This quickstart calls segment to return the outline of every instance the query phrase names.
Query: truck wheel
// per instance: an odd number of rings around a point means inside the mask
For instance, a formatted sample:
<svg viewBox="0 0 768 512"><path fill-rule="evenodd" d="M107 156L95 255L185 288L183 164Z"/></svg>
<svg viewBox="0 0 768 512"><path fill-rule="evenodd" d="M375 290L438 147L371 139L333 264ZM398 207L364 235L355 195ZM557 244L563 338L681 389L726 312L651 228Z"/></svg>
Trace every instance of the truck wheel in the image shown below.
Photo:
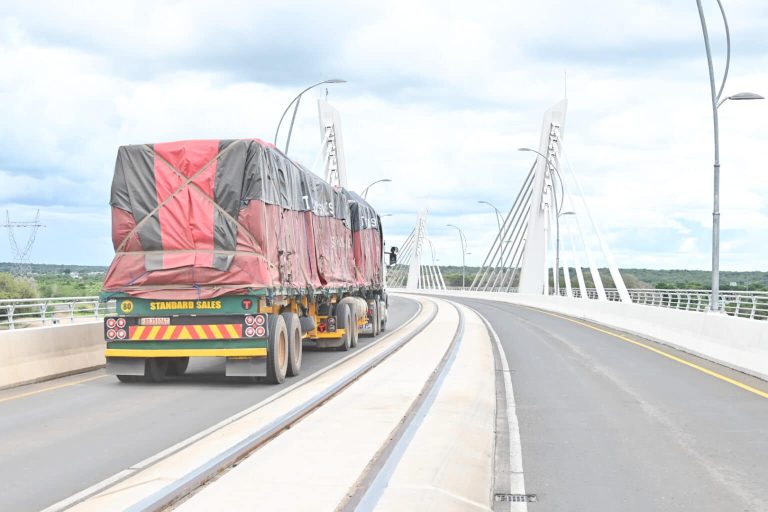
<svg viewBox="0 0 768 512"><path fill-rule="evenodd" d="M358 322L358 318L357 314L352 314L352 325L353 327L352 331L352 335L350 339L350 345L353 349L358 346L359 337L359 333L360 327Z"/></svg>
<svg viewBox="0 0 768 512"><path fill-rule="evenodd" d="M386 330L386 326L388 318L387 306L385 302L382 308L381 306L379 310L380 322L380 332L384 332Z"/></svg>
<svg viewBox="0 0 768 512"><path fill-rule="evenodd" d="M149 382L161 382L166 376L168 369L168 358L147 358L145 361L145 380Z"/></svg>
<svg viewBox="0 0 768 512"><path fill-rule="evenodd" d="M188 367L189 361L189 357L180 357L176 358L172 358L168 360L168 366L167 375L177 377L184 375Z"/></svg>
<svg viewBox="0 0 768 512"><path fill-rule="evenodd" d="M348 303L341 302L336 307L337 328L341 328L346 330L342 338L342 343L338 348L342 351L348 351L351 347L351 341L354 327L352 321L352 316Z"/></svg>
<svg viewBox="0 0 768 512"><path fill-rule="evenodd" d="M302 359L302 334L299 317L294 313L281 313L285 323L288 335L288 364L286 373L288 377L293 377L299 375Z"/></svg>
<svg viewBox="0 0 768 512"><path fill-rule="evenodd" d="M373 329L372 329L374 337L379 335L380 333L381 322L380 317L380 303L379 299L375 299L374 303L373 312L373 322L372 320Z"/></svg>
<svg viewBox="0 0 768 512"><path fill-rule="evenodd" d="M285 378L288 366L289 338L284 319L281 315L269 315L269 331L267 343L267 382L271 384L279 384L283 382Z"/></svg>

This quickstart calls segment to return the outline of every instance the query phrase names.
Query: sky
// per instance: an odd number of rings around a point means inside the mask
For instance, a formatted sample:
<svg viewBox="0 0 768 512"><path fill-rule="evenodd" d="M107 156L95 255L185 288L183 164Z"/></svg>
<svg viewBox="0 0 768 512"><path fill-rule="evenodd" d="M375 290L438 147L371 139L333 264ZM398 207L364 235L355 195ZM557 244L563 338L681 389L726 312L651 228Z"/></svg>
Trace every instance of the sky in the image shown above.
<svg viewBox="0 0 768 512"><path fill-rule="evenodd" d="M441 265L462 264L457 233L447 223L461 226L468 238L467 265L481 264L498 229L492 208L476 201L488 201L507 213L533 160L516 148L537 145L544 111L567 95L569 105L563 142L570 166L579 179L590 211L620 267L708 269L710 264L713 147L712 118L706 56L695 1L642 0L436 1L123 1L119 2L29 1L5 4L0 19L0 211L8 210L12 220L29 220L39 208L42 223L31 256L32 262L107 265L112 257L108 195L119 145L187 139L272 138L283 109L303 87L323 79L342 78L348 83L328 86L328 101L341 112L350 188L359 191L376 179L392 179L371 187L368 198L382 215L387 245L399 245L414 226L419 209L428 209L428 230ZM728 102L720 109L721 158L722 270L768 270L768 101ZM725 95L746 91L768 94L768 4L763 0L723 0L731 28L732 57ZM320 146L316 101L323 88L304 95L293 132L289 155L310 167ZM718 77L725 63L725 35L715 0L704 0ZM4 232L0 242L0 262L14 258Z"/></svg>

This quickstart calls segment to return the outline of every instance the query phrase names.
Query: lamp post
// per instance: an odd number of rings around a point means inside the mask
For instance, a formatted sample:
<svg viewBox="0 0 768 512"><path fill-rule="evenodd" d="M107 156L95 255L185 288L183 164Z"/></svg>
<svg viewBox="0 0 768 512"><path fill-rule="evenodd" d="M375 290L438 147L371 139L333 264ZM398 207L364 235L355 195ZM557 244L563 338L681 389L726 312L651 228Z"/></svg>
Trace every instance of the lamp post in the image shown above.
<svg viewBox="0 0 768 512"><path fill-rule="evenodd" d="M281 124L290 107L295 104L293 113L284 151L287 156L290 140L295 119L302 95L315 87L325 84L346 83L346 80L340 79L329 79L314 84L304 89L290 102L284 111L277 126L274 138L274 144L277 145L277 138Z"/></svg>
<svg viewBox="0 0 768 512"><path fill-rule="evenodd" d="M561 198L560 203L558 206L557 194L554 188L552 189L555 201L556 238L556 257L554 277L555 294L559 295L560 286L559 285L559 270L560 266L559 261L559 247L560 243L559 220L564 200L564 187L562 178L556 168L552 166L547 157L538 151L527 147L518 148L518 151L525 152L533 152L542 157L547 165L557 177L560 184L561 192ZM563 214L571 214L574 212L566 212Z"/></svg>
<svg viewBox="0 0 768 512"><path fill-rule="evenodd" d="M361 193L361 196L365 199L367 199L367 193L370 188L374 185L378 183L385 182L390 182L393 180L386 178L385 179L381 179L373 182L366 187L365 187Z"/></svg>
<svg viewBox="0 0 768 512"><path fill-rule="evenodd" d="M458 230L460 236L460 240L462 251L462 289L466 288L465 287L465 258L467 246L466 239L463 232L459 227L452 224L446 224L446 226L454 228Z"/></svg>
<svg viewBox="0 0 768 512"><path fill-rule="evenodd" d="M501 214L498 208L497 208L491 203L487 201L482 200L478 200L478 204L485 204L489 206L495 210L496 217L499 233L500 238L501 236Z"/></svg>
<svg viewBox="0 0 768 512"><path fill-rule="evenodd" d="M719 122L718 109L727 99L738 100L745 100L764 99L759 95L752 93L740 93L720 100L727 79L730 61L730 33L727 18L721 0L717 1L724 23L727 43L726 63L719 91L716 92L713 64L707 26L702 6L701 0L696 0L704 39L708 65L711 97L711 105L713 116L714 146L714 174L712 246L712 286L710 304L710 311L719 311L719 289L720 213L719 208L720 196Z"/></svg>

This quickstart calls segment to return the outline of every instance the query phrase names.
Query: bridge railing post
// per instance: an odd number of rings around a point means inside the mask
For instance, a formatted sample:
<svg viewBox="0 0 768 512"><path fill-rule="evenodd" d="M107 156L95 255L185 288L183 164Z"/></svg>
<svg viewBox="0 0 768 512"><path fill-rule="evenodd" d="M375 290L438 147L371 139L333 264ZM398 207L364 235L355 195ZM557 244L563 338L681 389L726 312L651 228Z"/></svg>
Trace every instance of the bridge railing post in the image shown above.
<svg viewBox="0 0 768 512"><path fill-rule="evenodd" d="M12 330L15 329L14 318L14 316L15 308L13 304L7 305L6 312L7 310L9 328Z"/></svg>

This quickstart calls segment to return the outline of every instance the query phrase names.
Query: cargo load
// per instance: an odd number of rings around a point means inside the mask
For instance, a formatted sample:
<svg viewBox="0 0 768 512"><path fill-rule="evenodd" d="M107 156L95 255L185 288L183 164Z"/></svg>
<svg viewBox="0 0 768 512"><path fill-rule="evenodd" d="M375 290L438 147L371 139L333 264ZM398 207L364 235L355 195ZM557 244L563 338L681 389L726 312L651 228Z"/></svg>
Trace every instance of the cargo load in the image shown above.
<svg viewBox="0 0 768 512"><path fill-rule="evenodd" d="M226 294L244 294L253 289L346 289L382 285L380 220L374 209L355 193L333 187L311 172L292 161L272 145L257 139L242 140L207 140L124 146L119 148L111 194L113 243L116 253L104 283L104 292L119 292L138 297L161 298L170 294L179 299L211 298Z"/></svg>
<svg viewBox="0 0 768 512"><path fill-rule="evenodd" d="M360 335L375 336L386 327L388 299L384 288L383 241L380 219L375 210L357 193L333 186L289 158L273 145L257 139L195 140L119 147L111 191L113 260L105 278L102 300L116 300L116 314L104 318L107 370L124 382L179 377L186 372L190 357L221 357L226 359L226 376L261 377L274 384L299 373L304 343L322 348L353 349Z"/></svg>

